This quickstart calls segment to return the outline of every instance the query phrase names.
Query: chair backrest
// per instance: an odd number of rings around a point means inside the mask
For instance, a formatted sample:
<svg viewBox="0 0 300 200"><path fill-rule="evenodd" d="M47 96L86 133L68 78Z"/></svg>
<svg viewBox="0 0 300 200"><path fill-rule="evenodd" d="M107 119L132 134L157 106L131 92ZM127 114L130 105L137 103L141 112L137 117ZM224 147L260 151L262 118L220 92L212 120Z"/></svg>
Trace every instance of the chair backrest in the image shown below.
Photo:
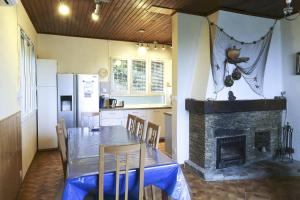
<svg viewBox="0 0 300 200"><path fill-rule="evenodd" d="M63 129L61 125L62 124L58 124L56 127L57 136L58 142L58 147L61 155L62 165L63 163L64 176L66 179L67 160L67 154L65 135L64 137Z"/></svg>
<svg viewBox="0 0 300 200"><path fill-rule="evenodd" d="M61 126L63 130L63 133L66 139L68 138L67 130L64 118L61 118L59 121L59 123Z"/></svg>
<svg viewBox="0 0 300 200"><path fill-rule="evenodd" d="M145 141L145 133L144 135L145 129L145 120L142 119L138 117L136 117L135 123L135 127L134 134L139 138L144 141Z"/></svg>
<svg viewBox="0 0 300 200"><path fill-rule="evenodd" d="M128 115L127 119L127 123L126 127L128 131L132 134L134 134L135 128L135 124L136 116L129 114Z"/></svg>
<svg viewBox="0 0 300 200"><path fill-rule="evenodd" d="M148 122L148 124L146 134L146 143L153 147L153 148L157 149L158 147L160 136L160 126L155 124L151 122Z"/></svg>
<svg viewBox="0 0 300 200"><path fill-rule="evenodd" d="M94 119L96 117L98 117L97 122L98 123L97 126L101 125L100 124L99 120L100 118L100 113L98 112L82 112L81 114L81 118L80 123L81 121L81 127L87 127L91 128L95 127L94 124L95 126Z"/></svg>
<svg viewBox="0 0 300 200"><path fill-rule="evenodd" d="M140 143L142 144L119 145L109 146L104 145L100 145L99 156L100 156L99 165L99 200L104 200L104 176L105 170L104 172L105 155L106 153L113 154L115 155L116 163L116 185L115 183L116 188L115 199L118 200L119 198L119 175L121 174L125 174L125 200L128 200L128 182L129 178L128 174L129 168L128 154L134 152L139 152L139 167L137 170L137 174L139 177L139 200L143 200L144 184L144 168L145 154L146 146L145 148L145 143ZM125 161L120 161L120 155L125 155ZM121 167L125 166L125 170L120 171L120 167Z"/></svg>

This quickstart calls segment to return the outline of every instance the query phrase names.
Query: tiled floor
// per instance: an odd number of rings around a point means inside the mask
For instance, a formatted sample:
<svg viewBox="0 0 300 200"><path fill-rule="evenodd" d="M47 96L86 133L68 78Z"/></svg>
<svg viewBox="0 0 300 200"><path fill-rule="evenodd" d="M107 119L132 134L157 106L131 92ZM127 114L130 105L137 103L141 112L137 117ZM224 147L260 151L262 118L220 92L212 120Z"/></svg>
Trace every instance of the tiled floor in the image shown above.
<svg viewBox="0 0 300 200"><path fill-rule="evenodd" d="M202 199L207 200L234 200L238 199L257 200L264 200L268 199L277 200L300 200L300 177L292 177L268 179L257 180L237 181L211 182L206 182L184 168L183 170L192 191L193 199L198 200ZM39 152L36 156L28 173L24 181L19 197L20 200L50 200L54 199L59 188L59 184L62 182L63 176L59 153L56 151L50 151L48 152ZM163 144L159 146L163 149Z"/></svg>
<svg viewBox="0 0 300 200"><path fill-rule="evenodd" d="M60 157L60 153L57 151L48 151L46 152L38 152L35 157L31 166L27 173L24 181L23 182L21 190L18 199L23 200L54 200L59 189L60 185L63 181L63 173L61 161Z"/></svg>

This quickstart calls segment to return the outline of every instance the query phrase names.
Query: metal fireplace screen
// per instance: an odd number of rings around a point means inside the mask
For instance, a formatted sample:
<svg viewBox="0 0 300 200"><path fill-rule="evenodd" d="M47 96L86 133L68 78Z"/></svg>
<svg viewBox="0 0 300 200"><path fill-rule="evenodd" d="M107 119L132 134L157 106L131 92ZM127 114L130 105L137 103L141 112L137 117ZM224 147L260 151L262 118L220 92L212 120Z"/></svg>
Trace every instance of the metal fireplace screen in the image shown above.
<svg viewBox="0 0 300 200"><path fill-rule="evenodd" d="M217 157L216 168L219 169L237 165L241 165L245 163L246 157L246 136L239 136L235 137L217 138Z"/></svg>

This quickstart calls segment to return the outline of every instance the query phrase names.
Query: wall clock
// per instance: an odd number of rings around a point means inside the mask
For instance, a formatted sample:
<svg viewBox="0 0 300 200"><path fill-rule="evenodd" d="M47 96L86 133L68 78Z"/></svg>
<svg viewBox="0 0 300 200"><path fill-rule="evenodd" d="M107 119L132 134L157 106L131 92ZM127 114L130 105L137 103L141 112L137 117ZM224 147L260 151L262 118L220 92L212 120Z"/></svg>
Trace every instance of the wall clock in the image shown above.
<svg viewBox="0 0 300 200"><path fill-rule="evenodd" d="M105 79L106 77L107 79L108 74L108 70L105 68L100 68L98 72L100 79L101 80Z"/></svg>

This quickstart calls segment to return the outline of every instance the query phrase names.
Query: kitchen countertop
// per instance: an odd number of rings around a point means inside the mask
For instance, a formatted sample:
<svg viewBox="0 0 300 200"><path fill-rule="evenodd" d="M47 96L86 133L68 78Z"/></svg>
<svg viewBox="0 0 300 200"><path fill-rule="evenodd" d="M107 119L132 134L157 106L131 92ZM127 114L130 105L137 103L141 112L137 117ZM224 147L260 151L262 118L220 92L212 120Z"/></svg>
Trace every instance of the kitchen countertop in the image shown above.
<svg viewBox="0 0 300 200"><path fill-rule="evenodd" d="M141 104L137 105L126 105L123 107L107 108L102 108L98 110L100 111L117 110L129 110L150 109L170 109L172 108L171 105L154 104Z"/></svg>

